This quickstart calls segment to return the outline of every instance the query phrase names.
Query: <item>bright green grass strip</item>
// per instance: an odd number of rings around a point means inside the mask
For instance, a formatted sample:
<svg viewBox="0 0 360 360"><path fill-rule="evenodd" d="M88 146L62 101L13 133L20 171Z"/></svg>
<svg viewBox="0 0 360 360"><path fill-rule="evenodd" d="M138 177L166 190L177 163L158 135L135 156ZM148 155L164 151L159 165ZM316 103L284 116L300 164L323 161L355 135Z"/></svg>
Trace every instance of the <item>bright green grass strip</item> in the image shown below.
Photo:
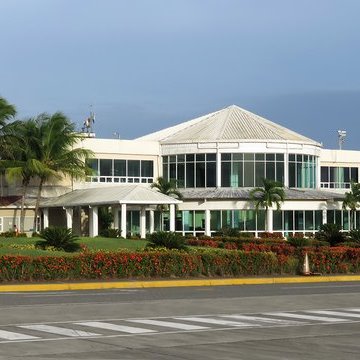
<svg viewBox="0 0 360 360"><path fill-rule="evenodd" d="M12 245L19 246L35 245L37 241L42 240L39 238L23 238L19 237L9 238L0 238L0 255L14 255L37 256L60 256L67 255L71 256L78 253L68 253L60 251L49 251L38 249L20 249L12 247ZM114 251L123 250L135 250L144 248L147 244L147 240L136 240L112 238L95 237L97 238L81 237L78 242L87 246L89 250L97 251L98 250Z"/></svg>

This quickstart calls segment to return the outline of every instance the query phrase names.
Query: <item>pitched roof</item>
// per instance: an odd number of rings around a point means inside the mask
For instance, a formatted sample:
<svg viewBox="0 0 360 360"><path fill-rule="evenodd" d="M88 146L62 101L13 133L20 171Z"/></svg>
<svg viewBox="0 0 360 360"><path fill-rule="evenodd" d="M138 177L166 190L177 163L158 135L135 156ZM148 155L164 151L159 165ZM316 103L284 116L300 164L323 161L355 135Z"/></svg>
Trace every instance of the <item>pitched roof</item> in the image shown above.
<svg viewBox="0 0 360 360"><path fill-rule="evenodd" d="M182 202L159 192L140 185L120 185L122 186L101 187L91 188L72 191L59 197L45 200L41 202L41 207L67 207L93 205L91 206L118 204L176 204Z"/></svg>
<svg viewBox="0 0 360 360"><path fill-rule="evenodd" d="M233 105L226 108L162 130L146 135L136 140L148 140L159 141L162 143L187 143L191 142L228 141L240 141L261 140L286 142L291 141L305 143L318 146L322 146L317 142L284 127L239 107L235 105Z"/></svg>
<svg viewBox="0 0 360 360"><path fill-rule="evenodd" d="M184 200L194 200L205 199L224 200L229 199L246 200L244 201L250 200L250 192L253 188L190 188L188 189L179 189L182 195ZM285 188L285 200L300 200L304 201L309 200L336 200L340 201L344 199L344 194L342 194L313 189L306 189L302 190Z"/></svg>

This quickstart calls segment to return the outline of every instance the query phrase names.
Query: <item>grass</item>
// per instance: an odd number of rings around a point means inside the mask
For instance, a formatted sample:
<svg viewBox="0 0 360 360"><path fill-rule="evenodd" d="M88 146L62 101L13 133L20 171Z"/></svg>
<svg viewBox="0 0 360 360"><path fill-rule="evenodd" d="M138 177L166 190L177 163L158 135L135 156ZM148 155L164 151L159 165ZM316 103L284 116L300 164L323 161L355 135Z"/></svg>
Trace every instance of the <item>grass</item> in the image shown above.
<svg viewBox="0 0 360 360"><path fill-rule="evenodd" d="M40 238L24 238L20 237L6 238L0 238L0 255L14 255L37 256L53 256L72 255L72 253L66 253L62 251L49 251L32 248ZM85 237L81 237L78 242L87 246L91 250L99 250L114 251L127 249L130 250L135 250L144 248L148 241L145 240L138 240L122 239L98 237L94 238Z"/></svg>

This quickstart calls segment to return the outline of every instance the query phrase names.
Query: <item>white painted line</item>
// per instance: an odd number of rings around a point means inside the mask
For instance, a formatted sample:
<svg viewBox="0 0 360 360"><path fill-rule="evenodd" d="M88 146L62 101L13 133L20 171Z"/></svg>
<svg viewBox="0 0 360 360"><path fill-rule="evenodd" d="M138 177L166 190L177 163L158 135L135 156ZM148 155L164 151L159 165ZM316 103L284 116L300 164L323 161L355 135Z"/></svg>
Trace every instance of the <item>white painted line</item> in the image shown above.
<svg viewBox="0 0 360 360"><path fill-rule="evenodd" d="M352 313L354 314L349 313L345 313L341 311L335 311L319 310L317 311L306 311L309 313L313 313L323 315L338 316L345 317L360 318L360 314Z"/></svg>
<svg viewBox="0 0 360 360"><path fill-rule="evenodd" d="M233 321L210 318L200 317L175 317L174 319L178 320L187 321L191 321L203 323L219 325L233 326L240 327L252 327L261 326L259 325Z"/></svg>
<svg viewBox="0 0 360 360"><path fill-rule="evenodd" d="M221 317L236 319L238 320L251 321L263 323L277 324L284 325L288 325L301 324L301 322L292 320L287 320L268 318L256 316L244 315L222 315Z"/></svg>
<svg viewBox="0 0 360 360"><path fill-rule="evenodd" d="M360 312L360 308L348 308L350 309L346 309L346 311L356 312Z"/></svg>
<svg viewBox="0 0 360 360"><path fill-rule="evenodd" d="M191 325L167 321L153 320L143 319L145 320L127 320L127 321L144 324L151 325L160 326L178 329L187 330L201 330L206 329L209 327L195 325Z"/></svg>
<svg viewBox="0 0 360 360"><path fill-rule="evenodd" d="M55 334L67 336L72 337L84 337L95 336L99 336L100 334L88 332L81 331L70 329L52 326L39 324L34 324L36 325L26 325L18 326L21 328L38 331Z"/></svg>
<svg viewBox="0 0 360 360"><path fill-rule="evenodd" d="M19 333L6 331L4 330L0 330L0 338L8 340L23 340L38 339L38 337L34 336L27 335Z"/></svg>
<svg viewBox="0 0 360 360"><path fill-rule="evenodd" d="M346 322L347 320L345 319L333 318L316 316L303 314L290 313L282 312L274 312L272 313L265 313L265 315L275 316L293 318L307 320L319 321L328 322L334 322L332 323L339 322Z"/></svg>
<svg viewBox="0 0 360 360"><path fill-rule="evenodd" d="M91 327L103 329L116 331L134 334L151 333L157 332L158 331L148 329L119 325L103 322L99 322L95 321L93 322L87 322L75 323L78 325Z"/></svg>

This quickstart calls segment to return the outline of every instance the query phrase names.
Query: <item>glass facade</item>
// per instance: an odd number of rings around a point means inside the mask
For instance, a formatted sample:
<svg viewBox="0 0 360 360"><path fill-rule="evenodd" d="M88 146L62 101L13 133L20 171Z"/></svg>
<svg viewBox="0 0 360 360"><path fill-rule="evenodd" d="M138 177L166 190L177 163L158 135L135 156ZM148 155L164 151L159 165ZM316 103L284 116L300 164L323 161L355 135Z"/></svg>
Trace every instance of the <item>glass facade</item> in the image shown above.
<svg viewBox="0 0 360 360"><path fill-rule="evenodd" d="M311 155L289 154L288 174L289 178L289 187L300 188L316 188L316 169L317 161L316 157Z"/></svg>
<svg viewBox="0 0 360 360"><path fill-rule="evenodd" d="M114 159L87 159L87 164L92 170L92 175L87 177L87 182L126 183L152 183L154 180L154 175L153 170L154 166L152 160L136 160Z"/></svg>
<svg viewBox="0 0 360 360"><path fill-rule="evenodd" d="M206 153L208 154L194 154L163 156L163 177L167 180L177 180L177 187L182 188L195 188L216 187L216 154Z"/></svg>
<svg viewBox="0 0 360 360"><path fill-rule="evenodd" d="M284 154L277 154L273 153L271 154L249 153L223 153L221 156L221 187L254 187L262 185L262 179L266 178L284 183Z"/></svg>
<svg viewBox="0 0 360 360"><path fill-rule="evenodd" d="M359 178L358 177L358 167L339 167L321 166L321 188L351 188L351 182L354 182L358 183Z"/></svg>
<svg viewBox="0 0 360 360"><path fill-rule="evenodd" d="M284 231L285 235L292 233L306 233L308 232L313 233L317 231L322 224L322 210L287 210L283 211L273 211L273 231Z"/></svg>

